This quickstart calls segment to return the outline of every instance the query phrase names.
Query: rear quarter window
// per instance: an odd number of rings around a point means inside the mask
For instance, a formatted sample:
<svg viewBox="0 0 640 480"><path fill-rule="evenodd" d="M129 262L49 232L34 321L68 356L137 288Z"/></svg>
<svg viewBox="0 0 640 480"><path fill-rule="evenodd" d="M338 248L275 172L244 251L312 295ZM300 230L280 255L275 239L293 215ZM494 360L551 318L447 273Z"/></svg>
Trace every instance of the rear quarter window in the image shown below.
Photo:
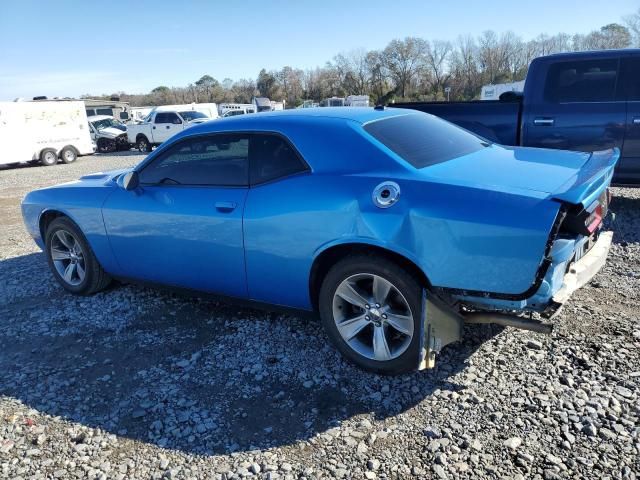
<svg viewBox="0 0 640 480"><path fill-rule="evenodd" d="M364 126L365 131L413 166L417 168L423 168L475 152L489 146L488 141L439 118L427 114L415 113L395 117L391 117L369 123Z"/></svg>

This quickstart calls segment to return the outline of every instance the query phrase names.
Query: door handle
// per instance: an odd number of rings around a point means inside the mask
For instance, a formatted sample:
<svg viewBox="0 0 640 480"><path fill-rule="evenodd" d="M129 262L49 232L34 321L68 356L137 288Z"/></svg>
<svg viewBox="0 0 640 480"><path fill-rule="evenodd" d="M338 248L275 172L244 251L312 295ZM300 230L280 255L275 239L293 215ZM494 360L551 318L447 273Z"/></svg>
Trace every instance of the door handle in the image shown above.
<svg viewBox="0 0 640 480"><path fill-rule="evenodd" d="M234 202L227 202L221 201L223 202L217 202L215 203L215 207L218 211L223 212L230 212L234 210L236 208L237 204Z"/></svg>
<svg viewBox="0 0 640 480"><path fill-rule="evenodd" d="M155 129L156 129L156 128L155 124L152 128Z"/></svg>
<svg viewBox="0 0 640 480"><path fill-rule="evenodd" d="M633 124L636 125L640 125L640 117L634 117L633 120Z"/></svg>
<svg viewBox="0 0 640 480"><path fill-rule="evenodd" d="M535 118L534 121L534 125L539 126L553 126L554 124L554 119L552 118Z"/></svg>

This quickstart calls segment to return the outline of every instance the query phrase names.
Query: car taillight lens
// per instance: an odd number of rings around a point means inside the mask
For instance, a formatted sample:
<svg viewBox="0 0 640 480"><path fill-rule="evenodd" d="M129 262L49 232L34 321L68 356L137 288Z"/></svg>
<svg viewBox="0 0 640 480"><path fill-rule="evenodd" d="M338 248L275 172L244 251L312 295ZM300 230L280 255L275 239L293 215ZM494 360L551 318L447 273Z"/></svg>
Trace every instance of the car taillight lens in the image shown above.
<svg viewBox="0 0 640 480"><path fill-rule="evenodd" d="M585 222L585 226L589 234L595 232L602 222L603 212L603 208L602 204L598 204L588 217L586 218Z"/></svg>

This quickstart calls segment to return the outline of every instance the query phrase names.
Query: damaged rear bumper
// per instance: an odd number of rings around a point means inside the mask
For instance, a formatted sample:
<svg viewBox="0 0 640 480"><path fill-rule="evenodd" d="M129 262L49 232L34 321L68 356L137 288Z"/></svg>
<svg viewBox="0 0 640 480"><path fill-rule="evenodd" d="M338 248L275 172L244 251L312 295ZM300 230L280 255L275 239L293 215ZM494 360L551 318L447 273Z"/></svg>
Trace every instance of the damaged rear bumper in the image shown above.
<svg viewBox="0 0 640 480"><path fill-rule="evenodd" d="M599 271L605 264L612 243L613 233L610 231L600 232L598 239L589 251L577 261L570 265L569 269L564 276L562 286L553 294L552 301L559 304L564 304L574 292L589 282Z"/></svg>

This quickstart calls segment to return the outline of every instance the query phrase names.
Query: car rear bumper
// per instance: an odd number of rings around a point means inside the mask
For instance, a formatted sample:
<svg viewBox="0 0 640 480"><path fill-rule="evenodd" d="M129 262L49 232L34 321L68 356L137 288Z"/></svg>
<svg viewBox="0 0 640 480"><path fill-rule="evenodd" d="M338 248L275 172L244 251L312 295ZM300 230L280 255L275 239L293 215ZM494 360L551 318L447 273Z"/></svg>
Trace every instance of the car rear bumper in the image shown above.
<svg viewBox="0 0 640 480"><path fill-rule="evenodd" d="M536 292L531 296L525 299L513 300L471 296L457 296L453 298L476 308L483 310L520 311L537 311L547 318L554 315L576 290L588 283L604 265L612 242L613 232L607 231L602 231L594 237L580 236L576 238L560 238L555 241L550 253L551 262Z"/></svg>
<svg viewBox="0 0 640 480"><path fill-rule="evenodd" d="M552 298L553 302L560 304L564 304L574 292L589 282L599 271L605 264L612 243L613 231L600 232L597 240L590 250L577 261L570 265L569 269L564 276L562 286L554 294Z"/></svg>

